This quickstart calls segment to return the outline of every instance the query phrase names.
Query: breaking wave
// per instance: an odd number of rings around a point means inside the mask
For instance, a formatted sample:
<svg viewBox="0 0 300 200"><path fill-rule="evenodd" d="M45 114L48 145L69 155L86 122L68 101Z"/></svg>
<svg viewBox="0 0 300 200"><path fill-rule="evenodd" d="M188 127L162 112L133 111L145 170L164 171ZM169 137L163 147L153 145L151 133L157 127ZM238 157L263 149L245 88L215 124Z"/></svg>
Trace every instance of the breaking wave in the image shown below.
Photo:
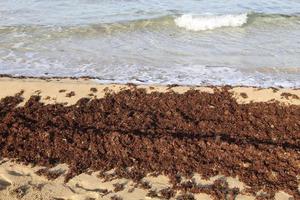
<svg viewBox="0 0 300 200"><path fill-rule="evenodd" d="M213 14L209 15L192 14L172 15L162 16L155 18L141 19L126 21L120 21L108 23L85 24L77 25L52 25L34 24L20 25L0 26L0 32L5 34L23 32L21 33L44 32L50 35L63 35L76 34L85 35L110 34L116 32L136 31L141 29L154 30L158 30L172 28L174 29L179 28L183 28L187 30L196 31L214 30L214 29L226 27L236 27L256 25L259 26L269 24L278 26L291 23L299 23L300 19L299 13L292 15L275 14L253 13L245 13L241 14L235 14L217 15Z"/></svg>
<svg viewBox="0 0 300 200"><path fill-rule="evenodd" d="M176 25L182 28L186 28L188 30L197 31L212 30L217 28L226 27L239 27L247 23L248 16L247 12L243 14L233 15L232 14L224 15L214 15L200 16L189 14L185 14L175 19L175 21Z"/></svg>

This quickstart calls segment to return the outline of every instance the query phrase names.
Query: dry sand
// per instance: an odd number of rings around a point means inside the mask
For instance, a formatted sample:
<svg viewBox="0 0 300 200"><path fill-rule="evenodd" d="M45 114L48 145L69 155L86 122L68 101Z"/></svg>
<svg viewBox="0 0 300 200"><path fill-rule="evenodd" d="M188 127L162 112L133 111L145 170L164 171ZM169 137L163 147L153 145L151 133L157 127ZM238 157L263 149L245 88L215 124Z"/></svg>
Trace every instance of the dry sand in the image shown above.
<svg viewBox="0 0 300 200"><path fill-rule="evenodd" d="M28 100L30 96L40 94L42 97L41 101L46 104L57 103L64 103L67 105L71 105L76 103L81 97L96 98L102 98L107 91L114 92L118 92L122 90L128 89L132 86L121 84L98 84L97 82L87 79L48 79L46 80L29 78L25 79L9 78L4 77L0 79L0 99L7 96L12 96L21 91L25 93L22 95L25 99L20 106ZM252 87L235 87L230 90L234 95L239 103L262 102L277 101L288 104L300 105L300 89L280 88L281 89L270 88L264 89ZM214 92L213 88L209 87L189 86L176 86L171 88L166 86L156 85L140 85L136 88L145 88L148 92L152 92L156 91L161 92L175 91L173 92L183 93L191 89L193 89L205 92ZM299 98L282 96L285 92L299 96L297 97ZM75 95L70 97L66 97L66 94L73 91ZM98 92L92 92L90 88L96 88ZM88 95L93 94L93 97Z"/></svg>
<svg viewBox="0 0 300 200"><path fill-rule="evenodd" d="M131 180L123 179L116 179L112 181L104 182L104 180L97 177L97 172L93 172L91 175L87 174L82 174L71 179L68 183L64 183L64 179L63 175L55 180L49 180L34 173L42 168L40 167L27 166L3 159L0 165L0 199L3 200L52 200L56 199L71 200L86 200L95 199L100 200L111 199L112 196L118 196L125 200L140 199L159 199L147 197L148 190L140 188L135 188L135 184ZM168 187L169 185L167 177L161 175L157 177L149 176L143 179L151 184L151 190L160 190ZM237 179L239 178L225 177L231 188L237 187L242 191L248 187ZM221 177L221 174L208 180L204 180L197 173L194 178L198 184L209 185L213 184L213 181ZM278 192L275 197L279 200L288 200L291 196L283 192ZM239 194L235 200L254 200L255 198L246 194ZM208 200L212 199L208 194L195 194L194 197L200 200ZM125 185L124 190L118 192L114 192L114 183L120 183ZM62 164L52 169L55 170L62 170L66 172L68 168L67 166ZM105 188L112 193L104 195L101 191Z"/></svg>
<svg viewBox="0 0 300 200"><path fill-rule="evenodd" d="M39 199L51 200L55 199L72 200L103 199L111 199L112 196L116 195L125 199L152 199L146 196L149 190L140 188L136 188L131 192L135 185L131 180L121 179L105 182L96 176L98 172L94 172L90 175L86 174L82 174L71 179L68 183L64 183L64 179L63 175L55 180L49 180L34 173L42 167L35 167L18 164L10 160L1 159L0 162L0 200L9 200L22 199L26 200ZM75 104L81 97L96 98L104 97L106 92L118 92L121 90L130 88L130 85L107 84L99 84L91 80L85 79L50 79L46 80L36 79L20 79L4 77L0 79L0 99L8 96L12 96L22 91L25 99L19 106L23 106L30 96L38 94L42 96L42 100L45 104L58 103L64 103L67 105ZM264 89L249 87L234 87L231 90L239 103L260 102L267 102L278 101L285 104L289 104L300 105L300 89ZM154 177L150 176L143 178L150 183L152 191L169 187L168 178L163 176ZM149 92L157 91L160 92L166 92L172 90L179 93L183 93L192 88L191 87L179 86L170 88L165 86L148 86L142 85L137 88L144 88ZM247 185L239 181L237 177L225 177L231 188L237 187L242 191L246 189ZM209 180L203 180L197 173L194 177L196 182L206 185L212 184L214 180L221 176L214 177ZM275 195L276 199L288 200L291 196L283 192L279 192ZM121 183L125 185L124 190L117 192L113 192L115 183ZM194 198L203 200L212 199L208 194L196 194ZM192 87L194 89L206 92L213 92L213 88L207 87ZM246 194L241 194L235 199L240 200L256 199ZM64 165L59 165L52 170L58 170L67 171L68 167ZM101 192L104 188L112 192L106 195ZM65 97L69 92L74 92L75 96ZM97 91L92 92L91 89L96 87ZM283 95L288 93L293 95Z"/></svg>

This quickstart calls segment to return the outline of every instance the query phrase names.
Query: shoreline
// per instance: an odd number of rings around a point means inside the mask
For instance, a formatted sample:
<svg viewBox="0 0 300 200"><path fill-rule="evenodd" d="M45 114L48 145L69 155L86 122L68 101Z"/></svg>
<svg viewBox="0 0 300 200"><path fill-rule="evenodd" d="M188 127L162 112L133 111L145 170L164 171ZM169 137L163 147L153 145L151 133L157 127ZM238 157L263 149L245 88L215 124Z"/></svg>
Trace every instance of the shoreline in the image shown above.
<svg viewBox="0 0 300 200"><path fill-rule="evenodd" d="M144 81L140 80L137 79L137 82L133 83L134 82L123 83L117 82L116 83L114 79L103 79L99 77L95 76L47 76L49 75L41 76L32 76L18 75L4 74L0 74L0 78L20 79L22 80L26 79L47 80L68 80L66 79L75 80L89 80L94 82L100 85L110 84L121 85L126 85L131 84L129 85L155 86L172 87L172 86L193 87L233 87L231 88L238 87L247 88L268 89L285 89L296 90L300 90L300 87L292 87L274 86L262 87L264 86L246 85L238 85L222 84L218 85L212 84L171 84L165 83L167 84L161 83L148 83Z"/></svg>
<svg viewBox="0 0 300 200"><path fill-rule="evenodd" d="M228 196L239 199L267 198L271 199L284 192L286 197L299 198L300 157L299 152L300 140L299 136L300 124L300 89L239 87L219 86L202 87L120 84L99 84L87 79L23 79L0 77L0 134L0 157L14 159L28 164L33 163L47 168L39 172L41 176L56 177L49 169L59 164L65 163L69 165L69 169L58 175L58 179L69 181L90 170L102 172L102 178L109 178L103 172L115 169L113 177L119 179L126 178L141 186L146 174L156 173L167 176L170 180L167 193L174 199L178 192L194 195L204 194L208 198L224 198ZM205 180L216 177L213 181L205 184L196 182L192 177L193 173L198 174ZM8 178L0 178L0 185L4 185L4 192L8 192L12 186ZM110 195L101 197L97 192L97 199L109 199ZM0 163L0 170L9 169ZM124 193L122 199L129 199ZM179 181L176 177L179 173L181 177ZM5 194L0 189L0 197ZM142 196L148 193L139 192ZM236 180L230 183L231 178Z"/></svg>

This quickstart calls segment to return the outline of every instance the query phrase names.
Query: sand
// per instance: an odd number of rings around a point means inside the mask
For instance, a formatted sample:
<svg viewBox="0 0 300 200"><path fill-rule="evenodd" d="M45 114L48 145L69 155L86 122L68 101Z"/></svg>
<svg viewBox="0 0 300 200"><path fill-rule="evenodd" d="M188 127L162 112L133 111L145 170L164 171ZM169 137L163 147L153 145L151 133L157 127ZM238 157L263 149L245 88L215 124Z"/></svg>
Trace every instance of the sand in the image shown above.
<svg viewBox="0 0 300 200"><path fill-rule="evenodd" d="M119 196L123 199L152 199L146 196L150 189L136 188L131 192L135 185L131 180L121 179L105 182L104 180L97 177L97 171L90 174L81 174L71 179L68 183L64 183L64 175L54 180L48 180L44 177L34 173L43 167L36 166L26 166L3 158L0 162L0 200L31 199L65 199L79 200L92 199L111 199L114 195ZM103 98L106 92L117 92L132 87L131 85L111 84L99 84L95 81L87 79L45 79L47 80L29 78L27 79L21 79L4 77L0 79L0 99L8 96L12 96L22 91L25 99L19 106L24 105L30 96L38 94L42 96L41 101L46 104L61 103L68 105L75 104L81 97L94 98ZM270 102L277 101L283 104L290 105L300 105L300 89L288 89L284 88L278 89L271 88L265 89L250 87L235 87L230 90L232 92L239 103L244 104L252 102ZM149 93L154 91L165 92L172 90L179 93L183 93L192 88L193 89L213 93L214 91L212 87L200 87L176 86L171 88L166 86L155 85L149 86L145 85L141 85L137 88L145 88ZM160 190L170 186L168 178L161 175L157 177L148 176L143 179L151 184L151 190ZM246 189L247 185L239 181L238 177L224 177L229 184L230 189L236 187L242 191ZM197 173L194 177L197 183L211 185L215 179L222 177L222 174L207 180L202 179ZM289 199L291 196L281 191L275 194L275 199ZM255 199L254 197L242 192L236 199L242 200ZM114 183L120 183L124 184L124 190L116 192L114 192ZM211 199L210 195L204 194L195 194L195 199ZM53 170L67 171L68 167L63 164L55 167ZM112 192L104 196L103 192L104 188ZM74 93L74 96L67 97L70 92Z"/></svg>
<svg viewBox="0 0 300 200"><path fill-rule="evenodd" d="M0 199L3 200L41 200L52 200L56 199L73 200L99 199L100 200L111 199L111 197L116 195L121 197L125 200L138 199L159 199L147 197L148 190L134 187L135 184L130 180L126 179L117 179L112 181L104 182L104 180L97 177L97 172L93 172L91 175L87 174L82 174L71 179L68 183L64 183L64 179L63 175L55 180L49 180L34 173L42 167L23 165L4 159L0 163ZM168 178L161 175L157 177L149 176L143 179L151 184L151 190L160 190L169 187ZM229 184L230 188L237 187L243 190L246 186L236 178L226 177ZM202 179L199 175L195 175L194 177L197 183L211 185L215 179L220 178L220 175L207 180ZM276 194L276 199L281 200L288 200L291 196L281 191ZM246 194L239 194L235 200L254 200L254 197ZM208 200L212 199L208 194L194 194L195 198L201 200ZM114 192L114 183L121 183L125 185L124 190L118 192ZM68 167L62 164L55 167L55 170L60 170L67 171ZM105 188L112 193L104 195L101 191ZM132 192L129 190L134 189Z"/></svg>
<svg viewBox="0 0 300 200"><path fill-rule="evenodd" d="M51 181L46 179L47 178L35 174L41 167L26 166L7 160L1 160L2 164L0 166L0 200L15 200L22 199L26 200L39 199L47 200L60 199L80 200L93 199L110 199L111 197L116 195L121 197L125 200L136 199L159 199L147 197L148 190L139 188L134 188L135 185L131 180L123 179L117 179L112 181L104 182L104 180L97 177L97 172L93 172L91 175L87 174L82 174L71 179L68 183L64 183L64 179L63 176ZM161 175L157 177L152 177L150 176L143 179L147 181L151 184L151 190L160 190L169 187L168 178ZM237 187L243 190L246 186L236 178L228 177L227 178L230 188ZM221 177L220 175L212 178L209 180L203 180L199 175L195 175L196 182L209 185L213 183L214 180ZM113 192L115 183L121 183L125 185L124 190L117 192ZM212 199L208 194L195 194L195 199L207 200ZM237 200L250 200L255 198L249 195L238 194ZM287 199L291 196L283 192L277 192L277 199ZM56 167L55 170L60 170L67 171L67 166L62 164ZM104 188L112 192L106 195L101 192ZM132 188L134 192L129 192Z"/></svg>
<svg viewBox="0 0 300 200"><path fill-rule="evenodd" d="M22 96L26 99L19 105L22 106L30 96L40 94L42 97L41 101L46 104L57 103L66 103L66 105L71 105L76 103L81 97L96 98L100 98L104 97L106 91L117 92L131 87L130 85L118 84L99 84L95 81L81 78L81 79L38 79L30 78L22 79L3 77L0 80L0 98L8 96L12 96L21 91L25 91ZM280 88L281 89L268 88L264 89L253 87L233 87L231 90L239 103L261 102L278 101L287 104L300 105L300 89ZM136 88L144 88L149 92L157 91L160 92L166 92L171 90L182 94L192 88L193 89L205 92L213 92L213 87L187 86L175 86L171 88L167 86L155 85L140 85ZM280 96L285 93L290 93L298 96L299 98ZM73 91L75 95L71 97L66 97L66 94ZM90 88L96 88L98 92L91 92ZM93 93L93 97L88 95ZM242 95L247 94L246 98ZM63 92L59 90L65 90Z"/></svg>

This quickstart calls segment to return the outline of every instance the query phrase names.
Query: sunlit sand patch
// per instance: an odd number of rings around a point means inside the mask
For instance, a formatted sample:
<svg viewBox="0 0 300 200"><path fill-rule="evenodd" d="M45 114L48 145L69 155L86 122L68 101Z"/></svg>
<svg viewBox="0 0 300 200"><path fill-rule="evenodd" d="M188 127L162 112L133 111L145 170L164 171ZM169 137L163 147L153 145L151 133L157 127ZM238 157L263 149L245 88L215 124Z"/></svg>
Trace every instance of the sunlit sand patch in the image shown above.
<svg viewBox="0 0 300 200"><path fill-rule="evenodd" d="M234 88L230 90L234 93L234 97L236 98L239 103L262 102L274 102L276 101L287 104L300 105L300 89L295 89L279 88L281 89L275 88L269 88L263 89L259 88L243 87L234 87ZM291 94L290 96L286 96L283 94Z"/></svg>
<svg viewBox="0 0 300 200"><path fill-rule="evenodd" d="M149 175L142 180L147 181L151 187L149 190L145 189L135 186L137 185L131 180L120 178L107 181L98 177L99 172L93 172L89 174L84 173L74 177L68 183L64 183L64 175L61 176L54 180L49 180L43 176L38 175L35 173L43 167L19 164L6 159L0 166L0 199L14 200L21 198L27 200L34 198L51 199L62 199L83 200L91 198L98 199L110 199L111 197L116 195L120 197L124 200L131 199L159 199L157 198L151 198L147 195L150 190L159 191L166 188L171 187L169 180L166 176L160 175L156 177ZM221 175L215 176L207 180L202 178L199 174L195 174L192 178L197 184L204 185L212 185L215 180L222 178L226 180L230 188L240 188L241 193L235 198L239 200L251 200L256 198L243 192L248 187L237 178L227 177ZM291 196L283 191L280 191L275 194L275 200L289 200ZM208 200L213 198L208 194L201 193L199 194L194 194L195 199ZM68 166L64 164L60 164L50 170L59 170L66 171L68 170ZM124 184L124 189L116 192L114 191L116 183L120 184ZM180 191L177 191L176 196L181 195ZM183 182L191 179L182 179Z"/></svg>
<svg viewBox="0 0 300 200"><path fill-rule="evenodd" d="M275 195L275 199L282 200L289 200L294 197L292 197L292 196L288 194L283 191L279 191L281 192L277 192Z"/></svg>
<svg viewBox="0 0 300 200"><path fill-rule="evenodd" d="M110 199L110 197L117 195L124 200L129 199L159 199L147 196L150 190L159 191L166 188L171 187L168 177L161 175L156 177L149 175L142 180L147 181L152 188L146 189L136 187L136 183L131 180L123 178L114 179L109 181L104 181L104 179L98 177L99 172L94 172L90 174L84 173L74 177L68 182L64 184L64 175L61 176L54 180L49 180L43 176L37 175L36 172L43 167L34 166L34 167L13 162L9 160L8 161L0 165L0 185L5 187L0 190L0 199L6 199L11 200L18 199L17 195L23 195L22 199L28 200L34 197L38 197L44 199L49 199L53 198L78 200L90 198L101 199ZM225 178L231 188L236 187L242 191L245 189L245 185L236 178L230 177L225 177L221 175L213 177L208 180L203 179L199 174L195 174L192 178L196 181L197 184L206 185L211 185L216 179ZM196 199L206 200L213 199L209 194L199 193L201 194L193 194ZM237 199L243 200L254 199L254 197L246 194L238 194ZM68 168L65 164L60 164L50 170L67 170ZM280 199L290 196L282 191L276 194L276 199ZM115 183L124 184L124 188L122 190L115 192ZM181 191L177 191L175 198L180 195ZM16 191L18 191L23 194L17 194ZM185 181L189 179L184 179L181 181ZM19 191L24 189L23 193ZM11 194L15 192L15 196Z"/></svg>
<svg viewBox="0 0 300 200"><path fill-rule="evenodd" d="M82 98L103 98L108 93L117 93L123 90L135 88L144 88L148 93L155 92L169 92L184 93L191 89L203 92L213 93L215 89L211 87L193 86L181 86L143 85L134 86L130 84L126 85L122 84L99 84L93 80L85 79L70 79L66 78L62 79L46 79L46 80L34 78L22 78L22 79L2 77L0 80L0 98L3 98L7 96L13 96L23 90L22 96L25 100L18 106L23 106L29 99L33 95L41 95L41 102L48 104L61 103L67 105L72 105ZM234 87L228 91L232 92L238 103L263 102L269 102L276 101L288 104L300 105L300 89L274 88L263 89L251 87ZM281 94L291 94L291 96L286 96ZM217 88L221 87L214 87Z"/></svg>

